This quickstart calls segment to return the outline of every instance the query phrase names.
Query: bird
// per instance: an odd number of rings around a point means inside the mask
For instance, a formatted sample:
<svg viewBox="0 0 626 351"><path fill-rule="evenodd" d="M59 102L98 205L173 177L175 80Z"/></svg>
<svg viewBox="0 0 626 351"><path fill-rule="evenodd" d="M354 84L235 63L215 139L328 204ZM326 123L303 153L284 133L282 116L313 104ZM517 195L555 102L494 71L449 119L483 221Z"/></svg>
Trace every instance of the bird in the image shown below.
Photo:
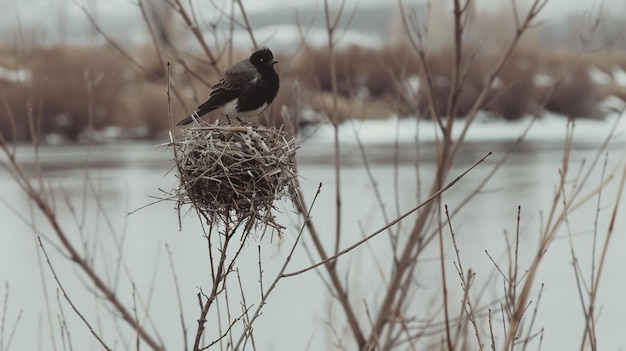
<svg viewBox="0 0 626 351"><path fill-rule="evenodd" d="M266 110L275 98L279 89L280 79L273 66L279 62L274 59L273 54L269 48L263 47L253 53L247 58L230 67L219 81L211 87L208 100L203 103L191 114L178 122L178 126L186 125L212 111L220 108L230 122L230 117L239 119L257 116Z"/></svg>

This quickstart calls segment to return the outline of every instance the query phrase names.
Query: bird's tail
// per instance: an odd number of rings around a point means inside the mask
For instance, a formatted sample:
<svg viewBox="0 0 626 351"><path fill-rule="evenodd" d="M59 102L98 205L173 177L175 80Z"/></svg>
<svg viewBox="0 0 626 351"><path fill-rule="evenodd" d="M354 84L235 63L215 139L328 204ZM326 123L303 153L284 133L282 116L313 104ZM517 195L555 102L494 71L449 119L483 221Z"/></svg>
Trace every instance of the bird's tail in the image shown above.
<svg viewBox="0 0 626 351"><path fill-rule="evenodd" d="M190 115L184 118L180 121L177 124L177 126L185 125L189 124L195 120L199 120L201 115L202 116L203 116L212 111L218 108L218 106L212 105L208 105L205 101L205 103L201 105Z"/></svg>
<svg viewBox="0 0 626 351"><path fill-rule="evenodd" d="M193 121L196 116L193 116L196 114L194 113L182 119L175 124L178 126L182 126L186 124L193 122Z"/></svg>
<svg viewBox="0 0 626 351"><path fill-rule="evenodd" d="M186 117L179 121L176 125L178 126L185 125L189 124L195 120L199 119L199 115L194 111L192 114Z"/></svg>

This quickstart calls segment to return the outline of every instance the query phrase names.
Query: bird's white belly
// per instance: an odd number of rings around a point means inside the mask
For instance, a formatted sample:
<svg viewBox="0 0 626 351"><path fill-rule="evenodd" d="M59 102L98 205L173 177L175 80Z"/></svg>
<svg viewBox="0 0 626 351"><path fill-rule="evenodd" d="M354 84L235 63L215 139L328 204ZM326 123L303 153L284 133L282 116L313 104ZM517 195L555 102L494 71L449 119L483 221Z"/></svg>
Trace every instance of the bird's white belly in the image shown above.
<svg viewBox="0 0 626 351"><path fill-rule="evenodd" d="M222 106L222 110L223 114L229 117L236 118L247 118L256 116L262 113L268 106L268 104L264 104L258 108L254 110L248 111L237 111L237 107L238 99L235 99L227 103Z"/></svg>

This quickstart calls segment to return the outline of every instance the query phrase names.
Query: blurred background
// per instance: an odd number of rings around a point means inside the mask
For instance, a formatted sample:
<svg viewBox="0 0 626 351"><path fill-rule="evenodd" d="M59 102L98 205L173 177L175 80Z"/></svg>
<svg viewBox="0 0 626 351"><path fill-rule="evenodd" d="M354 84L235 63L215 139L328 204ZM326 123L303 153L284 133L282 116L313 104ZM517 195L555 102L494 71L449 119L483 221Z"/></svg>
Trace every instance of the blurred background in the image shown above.
<svg viewBox="0 0 626 351"><path fill-rule="evenodd" d="M0 156L3 167L14 153L25 175L53 200L59 221L129 306L134 303L135 289L147 297L152 326L168 349L178 349L194 331L192 326L185 335L171 325L182 314L195 327L198 288L211 288L201 223L184 209L182 219L170 192L178 186L172 152L162 146L169 141L167 81L172 87L171 111L174 123L205 100L211 85L230 64L248 55L255 46L270 46L280 63L281 91L260 122L270 125L292 124L299 148L297 154L303 191L309 202L321 182L324 186L312 213L330 248L336 227L335 192L338 188L344 199L340 229L344 231L342 247L357 241L424 200L437 169L440 135L437 122L432 121L419 60L404 27L399 3L428 33L426 60L432 82L434 107L443 116L448 102L454 39L451 1L346 1L336 37L337 92L333 93L323 1L241 0L245 18L236 0L190 0L199 28L195 34L166 1L92 0L0 0L0 132L12 147ZM452 179L491 151L490 158L442 196L442 203L460 211L453 218L463 259L475 273L481 305L491 306L502 297L502 281L486 251L500 263L505 263L520 206L520 267L526 267L535 253L539 229L549 211L565 163L578 172L567 185L585 183L584 195L590 193L624 164L626 124L622 115L626 93L626 1L550 0L491 84L489 95L463 140L447 178ZM5 283L4 315L16 330L7 348L8 326L0 341L0 350L60 349L62 330L71 330L75 351L101 348L63 302L33 237L40 234L53 249L59 245L45 220L28 199L20 182L9 181L16 173L2 167L0 187L0 283ZM533 297L545 283L532 346L549 350L578 349L586 326L573 264L572 250L585 271L597 261L596 233L606 233L618 188L617 182L610 183L599 198L579 207L546 255ZM259 349L336 350L349 333L337 304L318 275L313 273L282 280L255 328ZM523 14L532 1L478 0L468 12L463 53L474 60L460 95L456 118L462 126L485 84L485 78L515 34L515 13ZM625 235L614 237L606 253L597 336L604 350L626 349L626 287L623 283ZM62 250L49 249L55 266L82 312L97 323L109 342L132 348L134 334L120 331L119 322L81 275ZM389 259L387 238L380 236L365 249L354 251L340 266L354 304L379 302L386 281L372 273L379 268L372 258ZM258 261L263 261L267 278L278 271L302 224L290 204L281 203L279 219L287 227L284 242L257 241L245 248L238 269L257 297ZM417 319L441 317L439 247L432 245L423 248L424 264L414 275L420 293L410 305ZM184 304L179 312L164 246L171 251ZM294 254L293 270L311 265L310 240ZM461 293L451 258L449 262L450 294ZM418 216L412 216L393 229L406 236ZM613 227L616 233L626 232L622 214ZM340 14L338 2L331 1L331 15ZM453 140L459 140L461 128L454 127ZM453 257L454 250L449 242L444 253ZM336 130L329 118L333 114L338 122ZM575 126L569 139L568 120ZM244 24L248 20L255 40Z"/></svg>
<svg viewBox="0 0 626 351"><path fill-rule="evenodd" d="M4 2L0 22L0 83L4 92L5 106L14 116L14 126L4 117L0 123L0 130L20 140L28 139L26 100L41 114L41 131L47 142L87 140L162 138L169 129L163 93L167 78L164 62L171 62L171 85L180 92L171 102L175 119L189 113L207 96L208 87L220 77L203 55L203 49L167 2L135 2L122 0L102 1L28 1ZM565 116L600 119L626 97L625 25L622 19L626 6L622 1L577 1L553 0L546 4L533 28L525 34L511 58L493 84L491 95L483 109L489 118L511 120L548 111ZM363 119L416 116L424 115L425 103L415 53L408 43L397 1L347 1L339 27L337 59L340 118ZM274 108L267 116L271 123L280 124L279 106L294 107L293 82L300 84L299 109L304 111L302 123L315 122L328 115L330 85L323 3L304 1L291 3L243 1L258 46L268 45L281 60L282 88ZM465 115L480 91L484 77L516 32L512 5L508 2L475 1L468 17L464 40L466 55L479 48L476 61L461 97L459 116ZM221 70L249 53L254 46L235 3L227 1L191 2L206 42L216 53L217 67ZM427 60L431 69L438 108L443 108L447 101L449 66L453 40L451 6L448 2L435 2L429 7L424 1L401 2L429 31ZM517 1L518 13L523 13L531 1ZM231 12L239 25L230 27L227 17ZM162 48L160 56L154 49L155 44Z"/></svg>

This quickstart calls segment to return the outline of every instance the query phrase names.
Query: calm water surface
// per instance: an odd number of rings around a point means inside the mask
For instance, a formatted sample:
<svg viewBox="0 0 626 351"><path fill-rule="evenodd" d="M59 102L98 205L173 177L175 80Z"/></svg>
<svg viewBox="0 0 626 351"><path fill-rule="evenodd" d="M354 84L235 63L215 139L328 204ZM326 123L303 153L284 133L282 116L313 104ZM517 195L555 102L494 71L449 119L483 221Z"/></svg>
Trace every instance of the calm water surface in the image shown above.
<svg viewBox="0 0 626 351"><path fill-rule="evenodd" d="M171 250L182 297L184 316L190 341L198 314L196 293L211 289L206 247L198 221L191 215L183 216L181 231L174 202L162 201L126 215L172 190L176 184L170 153L147 144L119 144L88 147L67 146L42 148L40 154L48 189L54 200L61 224L84 249L92 253L95 264L124 301L132 302L131 276L163 343L170 349L183 349L183 340L177 303L165 246ZM55 250L56 240L40 215L29 204L19 188L2 169L0 187L2 228L0 239L0 280L8 282L7 326L14 322L21 309L23 313L11 344L13 350L49 350L52 340L61 345L56 288L47 268L43 268L44 286L33 231L40 232L60 279L74 301L119 350L122 343L132 343L132 335L119 336L107 310L97 306L84 277ZM486 252L506 267L506 242L503 232L515 233L517 209L521 205L520 266L525 268L536 247L540 224L545 221L558 180L562 159L561 144L527 143L514 152L485 188L453 218L463 266L476 272L476 297L483 293L482 305L501 295L502 285ZM318 274L313 272L281 280L255 327L255 341L260 350L329 349L334 341L327 322L336 323L340 335L347 333L336 303L330 298ZM567 231L563 230L547 254L535 286L545 285L535 328L544 328L543 350L576 349L581 341L584 320L576 285ZM434 165L434 151L431 146L401 145L396 153L394 145L367 146L369 165L390 218L415 206L429 184ZM625 349L626 311L626 264L623 253L626 243L626 221L623 203L609 250L598 300L598 340L602 350ZM344 145L341 174L343 247L384 225L385 220L356 145ZM335 183L332 150L328 145L309 143L299 149L300 173L309 204L320 182L323 188L311 213L329 248L334 242L335 219ZM258 298L258 248L264 267L264 283L268 285L290 250L300 222L287 204L283 204L280 220L287 228L284 241L251 241L244 250L238 267L250 302ZM352 301L379 302L383 283L379 278L373 256L385 262L389 241L382 235L340 261L344 266ZM603 194L572 214L569 225L575 249L586 279L589 275L596 207L600 209L597 226L602 243L618 189L614 181ZM450 177L457 175L491 150L495 154L443 195L443 201L453 212L492 168L508 146L500 143L473 143L463 149ZM421 319L436 313L438 308L428 306L441 287L437 261L438 247L427 248L418 278L422 287L412 307ZM60 305L69 324L74 350L100 349L66 303ZM571 158L571 179L583 162L586 168L597 152L595 145L575 145ZM308 239L297 250L288 272L311 264L305 248L312 247ZM624 163L624 144L609 147L607 172ZM449 285L454 294L460 285L453 269L453 248L447 243ZM36 169L31 152L23 147L18 154L26 171L32 174ZM590 175L585 194L598 185L601 175L600 166ZM47 316L43 290L50 291L51 321ZM399 230L406 232L416 217L409 217ZM210 316L208 329L216 331L215 316ZM118 266L118 246L126 261ZM419 168L415 166L416 150L420 155ZM480 283L491 282L483 291ZM51 336L49 324L56 326Z"/></svg>

